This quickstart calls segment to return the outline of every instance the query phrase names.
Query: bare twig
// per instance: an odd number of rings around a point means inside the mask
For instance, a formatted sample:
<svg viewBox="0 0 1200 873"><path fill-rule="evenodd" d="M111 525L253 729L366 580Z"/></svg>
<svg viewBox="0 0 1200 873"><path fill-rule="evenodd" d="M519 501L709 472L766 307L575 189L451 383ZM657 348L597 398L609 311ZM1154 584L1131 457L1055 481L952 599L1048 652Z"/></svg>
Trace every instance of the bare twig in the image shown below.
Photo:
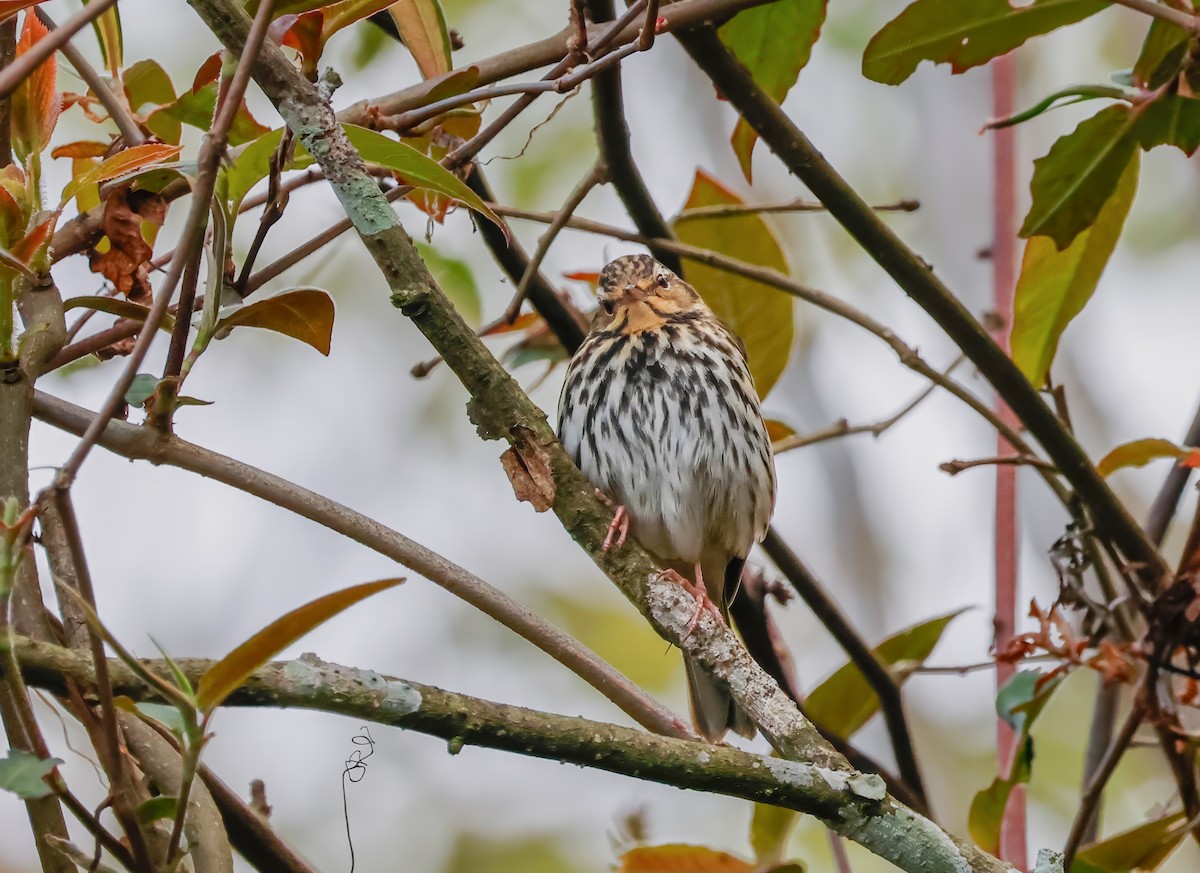
<svg viewBox="0 0 1200 873"><path fill-rule="evenodd" d="M1171 521L1176 512L1180 498L1192 471L1191 467L1176 464L1169 470L1148 514L1146 525L1147 536L1157 545L1161 546ZM1200 408L1198 408L1185 436L1182 445L1189 446L1200 444Z"/></svg>
<svg viewBox="0 0 1200 873"><path fill-rule="evenodd" d="M749 214L808 212L828 212L824 204L799 198L789 200L763 203L745 203L717 204L688 208L681 211L675 221L679 222L699 218L711 218L734 217ZM921 207L918 200L906 199L894 203L871 205L872 210L884 212L915 212Z"/></svg>
<svg viewBox="0 0 1200 873"><path fill-rule="evenodd" d="M540 269L541 264L558 234L582 202L595 187L607 180L607 168L601 160L595 164L572 191L564 203L555 221L551 223L539 240L532 257L519 281L512 300L506 310L505 317L510 324L516 320L526 296L530 282Z"/></svg>
<svg viewBox="0 0 1200 873"><path fill-rule="evenodd" d="M645 20L638 38L637 47L640 52L648 50L653 46L657 29L659 6L659 0L648 0L646 7Z"/></svg>
<svg viewBox="0 0 1200 873"><path fill-rule="evenodd" d="M1034 455L1021 453L966 460L953 460L939 464L939 469L952 476L957 475L967 470L984 466L1028 466L1051 473L1057 471L1053 464Z"/></svg>
<svg viewBox="0 0 1200 873"><path fill-rule="evenodd" d="M144 142L145 138L125 99L115 93L106 81L72 42L68 40L61 45L62 54L85 82L108 112L110 117L117 127L126 146L137 146ZM36 7L36 14L51 32L58 27L42 7Z"/></svg>
<svg viewBox="0 0 1200 873"><path fill-rule="evenodd" d="M884 419L871 423L852 425L844 418L822 430L807 434L796 434L782 439L774 443L772 447L775 455L791 450L846 436L868 433L877 438L899 422L918 407L937 387L936 383L928 386L894 414ZM960 355L953 363L941 373L948 378L964 358Z"/></svg>
<svg viewBox="0 0 1200 873"><path fill-rule="evenodd" d="M14 60L0 71L0 98L7 97L23 81L85 26L97 18L115 4L116 0L93 0L61 26L31 46L29 50Z"/></svg>
<svg viewBox="0 0 1200 873"><path fill-rule="evenodd" d="M1200 20L1195 16L1169 6L1161 4L1153 0L1112 0L1112 2L1145 14L1171 23L1181 28L1186 32L1193 34L1200 32Z"/></svg>

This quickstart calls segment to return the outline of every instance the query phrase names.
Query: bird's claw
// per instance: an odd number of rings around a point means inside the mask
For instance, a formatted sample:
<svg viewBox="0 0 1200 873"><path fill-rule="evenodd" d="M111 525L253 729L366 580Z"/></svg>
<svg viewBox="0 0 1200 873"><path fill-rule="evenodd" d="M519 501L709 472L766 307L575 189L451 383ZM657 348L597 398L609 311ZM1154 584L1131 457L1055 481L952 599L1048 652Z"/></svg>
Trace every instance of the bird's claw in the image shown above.
<svg viewBox="0 0 1200 873"><path fill-rule="evenodd" d="M673 569L668 569L661 572L660 578L674 582L695 598L696 602L695 612L690 620L683 636L687 639L694 632L705 610L710 612L719 626L724 626L725 622L719 607L711 598L702 584L696 584Z"/></svg>
<svg viewBox="0 0 1200 873"><path fill-rule="evenodd" d="M616 504L597 487L595 494L609 509L613 510L614 515L602 545L602 550L608 552L614 545L618 548L623 547L628 537L630 524L628 511L625 506Z"/></svg>

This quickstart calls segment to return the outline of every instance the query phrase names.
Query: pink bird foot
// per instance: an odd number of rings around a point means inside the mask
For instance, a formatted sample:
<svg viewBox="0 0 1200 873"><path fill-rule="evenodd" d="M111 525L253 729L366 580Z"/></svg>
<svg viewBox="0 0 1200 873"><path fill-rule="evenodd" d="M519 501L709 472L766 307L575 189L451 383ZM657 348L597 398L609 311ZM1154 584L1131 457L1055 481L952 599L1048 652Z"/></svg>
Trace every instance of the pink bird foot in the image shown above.
<svg viewBox="0 0 1200 873"><path fill-rule="evenodd" d="M664 570L660 577L676 583L696 599L696 608L684 634L685 639L691 635L697 626L705 609L711 613L720 626L725 624L720 608L707 593L699 565L696 565L695 571L697 579L695 583L673 569Z"/></svg>
<svg viewBox="0 0 1200 873"><path fill-rule="evenodd" d="M609 551L614 545L618 548L622 547L628 538L630 523L628 512L624 505L618 505L597 488L595 492L596 496L609 508L615 512L602 546L603 551Z"/></svg>

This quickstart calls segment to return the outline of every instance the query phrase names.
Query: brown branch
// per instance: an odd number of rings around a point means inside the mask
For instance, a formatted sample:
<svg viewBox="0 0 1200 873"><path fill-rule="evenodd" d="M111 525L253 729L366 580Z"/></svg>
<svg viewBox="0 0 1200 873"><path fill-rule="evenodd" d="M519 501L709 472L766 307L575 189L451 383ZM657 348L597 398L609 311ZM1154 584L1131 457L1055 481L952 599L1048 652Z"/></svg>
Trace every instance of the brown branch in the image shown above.
<svg viewBox="0 0 1200 873"><path fill-rule="evenodd" d="M85 26L93 21L115 4L116 0L93 0L61 26L33 44L27 51L0 70L0 98L8 97L22 81L23 81Z"/></svg>
<svg viewBox="0 0 1200 873"><path fill-rule="evenodd" d="M1200 33L1200 20L1196 16L1160 3L1155 0L1111 0L1111 2L1168 22L1181 28L1186 32L1193 34Z"/></svg>
<svg viewBox="0 0 1200 873"><path fill-rule="evenodd" d="M1034 455L1018 453L1014 454L967 460L953 460L939 464L939 469L952 476L957 475L967 470L985 466L1028 466L1049 472L1056 472L1054 465Z"/></svg>
<svg viewBox="0 0 1200 873"><path fill-rule="evenodd" d="M670 735L691 735L676 716L654 701L594 653L505 594L479 578L419 544L365 516L313 492L261 470L177 438L118 421L109 421L99 434L99 445L122 457L177 467L216 480L315 522L392 559L434 582L537 646L601 692L638 723L653 731ZM38 392L33 405L38 419L71 433L85 433L95 417L83 408Z"/></svg>
<svg viewBox="0 0 1200 873"><path fill-rule="evenodd" d="M748 72L732 57L711 28L676 33L680 43L723 95L788 168L828 207L830 212L918 305L925 309L992 384L1084 501L1098 530L1121 550L1127 560L1138 565L1151 587L1161 590L1169 573L1164 559L1096 470L1089 457L1027 379L953 293L935 276L927 262L907 247L827 161L771 97L758 86Z"/></svg>
<svg viewBox="0 0 1200 873"><path fill-rule="evenodd" d="M699 218L713 218L734 217L750 214L756 214L828 212L824 204L799 198L777 202L716 204L685 209L676 217L678 222ZM918 200L906 199L892 203L871 205L872 210L882 212L915 212L921 207Z"/></svg>

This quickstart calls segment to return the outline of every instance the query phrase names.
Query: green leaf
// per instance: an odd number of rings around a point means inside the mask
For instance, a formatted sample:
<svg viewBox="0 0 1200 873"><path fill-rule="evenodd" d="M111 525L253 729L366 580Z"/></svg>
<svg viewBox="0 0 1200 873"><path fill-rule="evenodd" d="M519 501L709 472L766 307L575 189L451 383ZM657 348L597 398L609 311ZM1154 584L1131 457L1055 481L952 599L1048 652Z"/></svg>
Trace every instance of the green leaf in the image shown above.
<svg viewBox="0 0 1200 873"><path fill-rule="evenodd" d="M755 855L756 861L761 865L777 864L781 861L786 850L789 839L800 815L797 811L762 803L755 803L750 830L750 843Z"/></svg>
<svg viewBox="0 0 1200 873"><path fill-rule="evenodd" d="M879 701L857 666L848 661L808 695L806 708L812 720L847 739L859 729L878 711ZM886 639L873 650L878 659L887 667L903 662L922 663L929 657L949 623L964 611L960 609L912 626ZM897 674L897 682L903 682L911 670Z"/></svg>
<svg viewBox="0 0 1200 873"><path fill-rule="evenodd" d="M478 325L481 317L481 303L478 289L469 265L463 261L443 256L432 246L417 241L416 246L419 253L438 285L454 303L464 319L471 325Z"/></svg>
<svg viewBox="0 0 1200 873"><path fill-rule="evenodd" d="M449 34L442 9L438 0L400 0L387 8L396 25L404 44L413 56L424 79L430 79L449 72L453 66Z"/></svg>
<svg viewBox="0 0 1200 873"><path fill-rule="evenodd" d="M1158 438L1145 438L1118 445L1107 454L1097 463L1097 473L1106 477L1116 471L1128 467L1142 467L1154 460L1169 457L1179 459L1186 458L1195 451L1177 445L1169 440Z"/></svg>
<svg viewBox="0 0 1200 873"><path fill-rule="evenodd" d="M1062 673L1047 678L1047 674L1034 670L1024 670L1015 674L996 695L996 714L1004 720L1015 730L1027 734L1053 692L1063 680Z"/></svg>
<svg viewBox="0 0 1200 873"><path fill-rule="evenodd" d="M177 814L178 806L178 798L171 796L156 796L143 801L136 809L135 814L138 822L144 826L160 820L173 820Z"/></svg>
<svg viewBox="0 0 1200 873"><path fill-rule="evenodd" d="M196 90L187 89L173 102L162 106L147 117L146 123L150 130L164 139L181 123L206 132L210 128L214 115L219 86L217 82L211 82ZM230 128L228 136L228 145L236 146L255 140L269 130L254 118L243 101Z"/></svg>
<svg viewBox="0 0 1200 873"><path fill-rule="evenodd" d="M330 350L335 311L333 300L326 291L316 288L296 288L240 307L217 322L217 332L223 332L238 326L256 327L280 333L302 341L327 356Z"/></svg>
<svg viewBox="0 0 1200 873"><path fill-rule="evenodd" d="M136 375L132 381L124 396L125 402L131 406L142 407L145 403L155 392L159 381L158 377L151 374L142 373Z"/></svg>
<svg viewBox="0 0 1200 873"><path fill-rule="evenodd" d="M461 202L500 226L499 218L459 178L432 159L406 144L365 128L347 124L343 127L350 141L368 163L393 171L406 183L418 188L429 189ZM271 157L278 147L282 134L282 129L266 133L244 149L226 172L231 208L235 209L248 192L269 173ZM297 145L295 159L288 169L303 169L315 163L302 146Z"/></svg>
<svg viewBox="0 0 1200 873"><path fill-rule="evenodd" d="M1142 148L1148 150L1160 145L1174 145L1190 157L1200 146L1200 100L1175 94L1167 94L1144 105L1137 122L1137 137Z"/></svg>
<svg viewBox="0 0 1200 873"><path fill-rule="evenodd" d="M1130 870L1151 871L1158 868L1188 833L1186 813L1178 812L1137 826L1090 845L1079 852L1071 868L1071 873L1123 873Z"/></svg>
<svg viewBox="0 0 1200 873"><path fill-rule="evenodd" d="M0 759L0 788L9 791L26 800L44 798L53 793L50 787L43 778L51 773L56 766L65 763L59 758L42 759L24 750L10 748L6 757Z"/></svg>
<svg viewBox="0 0 1200 873"><path fill-rule="evenodd" d="M1185 31L1177 25L1160 18L1153 18L1138 58L1132 70L1132 81L1136 87L1146 90L1158 89L1180 71L1187 56L1188 37Z"/></svg>
<svg viewBox="0 0 1200 873"><path fill-rule="evenodd" d="M92 26L99 42L103 59L111 77L118 80L123 62L123 38L119 10L115 4L93 20ZM84 0L85 6L93 0Z"/></svg>
<svg viewBox="0 0 1200 873"><path fill-rule="evenodd" d="M793 298L761 283L692 261L686 261L686 278L716 314L744 342L751 371L760 397L766 396L784 370L791 352L794 335ZM672 225L680 241L788 274L789 268L781 246L764 218L756 213L730 217L677 217ZM710 176L698 170L684 210L710 205L742 203L741 199Z"/></svg>
<svg viewBox="0 0 1200 873"><path fill-rule="evenodd" d="M977 793L972 800L968 815L968 829L975 843L985 851L996 855L999 849L999 836L1006 806L1014 788L1019 785L1028 783L1031 773L1033 754L1032 741L1026 736L1013 762L1013 773L1007 778L997 777L989 787Z"/></svg>
<svg viewBox="0 0 1200 873"><path fill-rule="evenodd" d="M145 321L150 308L124 299L101 296L80 296L66 299L63 304L64 311L69 311L76 308L84 308L103 312L125 318L141 321ZM170 333L174 330L175 319L169 312L164 314L159 326L161 330Z"/></svg>
<svg viewBox="0 0 1200 873"><path fill-rule="evenodd" d="M160 723L174 733L181 736L185 730L185 725L179 710L170 705L147 702L140 702L135 704L136 710L142 715Z"/></svg>
<svg viewBox="0 0 1200 873"><path fill-rule="evenodd" d="M161 164L176 157L181 151L181 146L159 143L148 143L125 149L110 157L88 171L73 179L64 189L60 205L65 205L80 189L88 185L103 183L149 167Z"/></svg>
<svg viewBox="0 0 1200 873"><path fill-rule="evenodd" d="M776 2L741 11L719 30L721 40L766 92L777 102L782 103L803 68L808 62L826 16L826 0L778 0ZM756 131L740 116L730 141L745 177L751 181L752 152L758 137Z"/></svg>
<svg viewBox="0 0 1200 873"><path fill-rule="evenodd" d="M1012 5L1006 0L916 0L871 39L864 53L862 67L864 76L878 82L895 85L909 78L922 60L951 64L953 73L960 73L1011 51L1029 39L1091 16L1110 5L1106 0L1037 0L1026 5Z"/></svg>
<svg viewBox="0 0 1200 873"><path fill-rule="evenodd" d="M1103 205L1093 224L1082 232L1064 249L1060 250L1049 237L1035 236L1027 241L1020 274L1014 294L1014 311L1011 341L1011 357L1033 385L1039 387L1044 384L1064 330L1090 300L1119 239L1138 185L1139 161L1135 152L1121 176L1113 193Z"/></svg>
<svg viewBox="0 0 1200 873"><path fill-rule="evenodd" d="M201 710L211 711L242 684L251 674L284 648L320 625L367 597L400 584L404 579L393 578L353 586L318 598L284 615L256 633L207 670L201 679L197 696L197 705Z"/></svg>
<svg viewBox="0 0 1200 873"><path fill-rule="evenodd" d="M1031 184L1032 204L1019 233L1021 237L1049 236L1060 250L1067 248L1078 234L1094 223L1104 205L1111 197L1137 148L1136 128L1139 114L1122 104L1108 107L1078 125L1073 132L1058 139L1046 156L1035 160Z"/></svg>

